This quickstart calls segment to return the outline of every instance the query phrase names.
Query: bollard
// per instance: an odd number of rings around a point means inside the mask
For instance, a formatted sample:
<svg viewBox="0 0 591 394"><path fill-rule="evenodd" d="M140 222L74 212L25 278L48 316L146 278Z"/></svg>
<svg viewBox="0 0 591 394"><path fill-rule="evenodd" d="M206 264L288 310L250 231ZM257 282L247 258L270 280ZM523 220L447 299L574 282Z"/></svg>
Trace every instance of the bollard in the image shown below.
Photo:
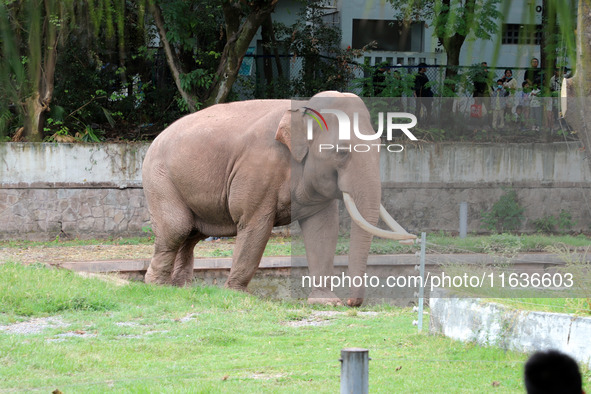
<svg viewBox="0 0 591 394"><path fill-rule="evenodd" d="M368 356L369 350L361 348L347 348L341 350L341 394L364 394L368 393L369 381L368 377L369 355Z"/></svg>
<svg viewBox="0 0 591 394"><path fill-rule="evenodd" d="M461 202L460 204L459 229L459 237L462 238L466 238L467 234L468 209L468 205L467 202Z"/></svg>
<svg viewBox="0 0 591 394"><path fill-rule="evenodd" d="M418 311L418 317L417 324L419 334L422 330L423 322L424 298L424 292L425 282L424 284L425 276L425 269L426 247L426 233L422 231L421 236L421 242L420 263L420 267L419 271L421 279L419 290Z"/></svg>

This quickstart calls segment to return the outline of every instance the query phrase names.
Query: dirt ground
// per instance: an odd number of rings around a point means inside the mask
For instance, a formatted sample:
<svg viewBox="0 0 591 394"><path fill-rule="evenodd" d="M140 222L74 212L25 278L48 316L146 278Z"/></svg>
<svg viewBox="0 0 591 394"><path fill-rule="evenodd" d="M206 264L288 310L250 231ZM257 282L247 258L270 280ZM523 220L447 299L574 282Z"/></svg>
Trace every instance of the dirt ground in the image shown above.
<svg viewBox="0 0 591 394"><path fill-rule="evenodd" d="M123 259L127 260L140 259L151 259L154 249L153 244L125 245L92 245L60 246L59 243L55 245L26 246L18 247L4 247L0 246L0 262L7 261L12 261L24 263L50 263L107 260L114 260ZM207 255L214 255L225 256L229 254L233 246L234 240L230 239L228 240L218 240L206 242L200 242L195 249L195 253L196 257Z"/></svg>

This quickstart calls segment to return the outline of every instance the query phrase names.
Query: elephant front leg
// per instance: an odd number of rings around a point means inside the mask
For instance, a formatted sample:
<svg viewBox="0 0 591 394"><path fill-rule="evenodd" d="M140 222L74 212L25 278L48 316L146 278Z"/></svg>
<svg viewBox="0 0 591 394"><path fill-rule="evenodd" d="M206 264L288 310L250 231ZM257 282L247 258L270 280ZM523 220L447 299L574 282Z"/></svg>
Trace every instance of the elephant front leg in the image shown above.
<svg viewBox="0 0 591 394"><path fill-rule="evenodd" d="M310 274L313 285L316 278L316 284L326 284L324 278L330 278L334 274L333 270L335 253L338 236L338 205L337 200L333 200L326 208L312 216L299 221L302 232ZM342 305L341 300L326 286L313 287L308 299L308 304L338 305ZM332 282L328 279L328 283Z"/></svg>
<svg viewBox="0 0 591 394"><path fill-rule="evenodd" d="M235 243L231 272L224 286L231 289L245 291L249 283L257 270L267 243L272 231L273 226L273 222L268 219L274 215L260 215L251 219L247 225L237 231L236 244Z"/></svg>

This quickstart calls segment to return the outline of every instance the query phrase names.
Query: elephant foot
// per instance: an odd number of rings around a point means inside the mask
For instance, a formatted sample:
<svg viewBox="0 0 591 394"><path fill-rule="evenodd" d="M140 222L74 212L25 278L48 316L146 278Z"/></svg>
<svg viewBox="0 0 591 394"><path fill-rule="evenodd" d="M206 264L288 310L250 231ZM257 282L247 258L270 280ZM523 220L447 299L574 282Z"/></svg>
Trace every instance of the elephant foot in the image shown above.
<svg viewBox="0 0 591 394"><path fill-rule="evenodd" d="M145 275L144 282L147 284L151 284L164 285L171 284L171 282L170 275L156 274L154 272L151 268L152 267L148 267L148 269Z"/></svg>
<svg viewBox="0 0 591 394"><path fill-rule="evenodd" d="M332 292L328 290L324 289L314 289L310 294L308 298L308 305L322 305L339 306L343 305L342 301Z"/></svg>
<svg viewBox="0 0 591 394"><path fill-rule="evenodd" d="M249 292L246 285L238 284L240 283L230 282L229 281L225 283L224 287L231 290L239 291L247 293L249 293Z"/></svg>
<svg viewBox="0 0 591 394"><path fill-rule="evenodd" d="M349 298L347 302L347 305L350 307L360 307L362 304L364 300L363 298Z"/></svg>

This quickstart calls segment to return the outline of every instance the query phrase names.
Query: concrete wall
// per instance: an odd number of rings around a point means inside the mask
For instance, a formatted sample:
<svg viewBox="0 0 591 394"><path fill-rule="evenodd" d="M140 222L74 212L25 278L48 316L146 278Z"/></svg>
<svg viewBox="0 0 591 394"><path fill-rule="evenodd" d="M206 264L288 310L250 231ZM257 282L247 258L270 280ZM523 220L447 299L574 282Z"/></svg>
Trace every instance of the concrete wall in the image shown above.
<svg viewBox="0 0 591 394"><path fill-rule="evenodd" d="M519 203L526 208L523 230L534 230L532 220L551 214L556 215L563 209L569 211L577 222L574 229L589 230L591 223L591 174L577 143L539 144L451 144L406 144L403 153L383 153L381 164L384 203L401 225L414 232L436 230L457 231L459 226L459 203L464 201L469 203L469 231L480 231L481 210L488 210L504 192L504 187L513 187L518 193ZM141 165L149 144L58 144L4 143L0 145L0 239L52 239L58 237L130 236L143 234L142 227L149 224L141 183ZM343 222L347 222L347 214L343 213Z"/></svg>
<svg viewBox="0 0 591 394"><path fill-rule="evenodd" d="M148 144L65 144L5 143L0 145L0 239L16 239L49 240L58 236L62 238L116 237L142 235L142 227L150 223L141 186L141 166Z"/></svg>
<svg viewBox="0 0 591 394"><path fill-rule="evenodd" d="M385 205L402 226L414 231L431 231L436 230L459 231L459 202L467 202L469 214L468 231L473 232L483 231L480 225L481 211L487 211L505 192L505 188L516 189L519 204L525 208L522 231L535 231L533 221L548 215L557 216L562 209L568 211L577 223L572 229L587 231L591 228L591 172L578 142L565 143L533 144L484 144L458 143L407 145L403 153L382 155L381 172Z"/></svg>
<svg viewBox="0 0 591 394"><path fill-rule="evenodd" d="M438 297L432 296L430 300L430 332L442 334L451 338L467 342L474 342L484 345L497 346L506 349L529 353L540 350L556 349L568 354L581 363L591 366L591 347L589 347L589 339L591 335L591 318L570 315L561 313L535 312L511 308L495 303L484 302L479 299L465 298L442 298L450 295L440 292Z"/></svg>

